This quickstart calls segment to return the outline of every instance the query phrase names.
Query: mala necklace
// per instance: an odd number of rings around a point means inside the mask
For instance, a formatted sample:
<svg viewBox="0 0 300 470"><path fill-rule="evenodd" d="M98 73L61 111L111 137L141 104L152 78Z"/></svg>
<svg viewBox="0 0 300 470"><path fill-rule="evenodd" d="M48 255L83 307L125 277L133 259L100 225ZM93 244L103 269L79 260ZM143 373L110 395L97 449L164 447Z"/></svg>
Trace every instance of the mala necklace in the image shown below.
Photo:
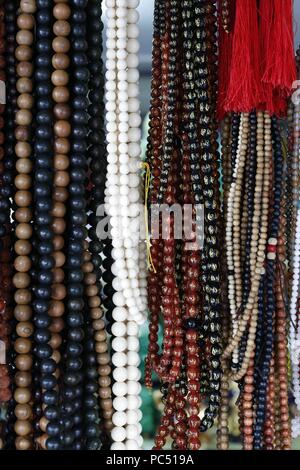
<svg viewBox="0 0 300 470"><path fill-rule="evenodd" d="M297 412L299 412L300 406L300 392L299 369L299 348L300 344L299 331L298 306L299 288L300 249L299 244L300 218L300 205L298 199L296 206L296 220L294 236L294 241L292 245L293 250L292 267L292 284L289 310L290 312L290 333L289 342L291 358L292 378L293 394L295 401ZM294 151L299 159L298 137L299 127L299 111L297 105L294 110ZM300 433L300 420L298 415L292 420L292 434L295 439Z"/></svg>
<svg viewBox="0 0 300 470"><path fill-rule="evenodd" d="M220 2L220 36L224 42L220 50L220 76L223 80L218 107L219 114L234 111L231 121L231 180L228 195L225 199L227 268L228 272L228 293L231 329L222 358L224 374L221 388L222 406L219 418L218 448L228 449L228 391L230 379L237 380L240 389L239 406L239 422L244 450L287 448L290 444L286 411L287 397L286 393L287 353L285 344L281 334L285 335L285 310L281 287L284 282L283 232L285 228L282 218L284 187L284 167L281 138L278 120L272 113L280 115L285 112L286 98L290 92L295 73L292 47L285 49L286 61L278 61L277 71L281 70L285 77L286 95L277 94L278 81L274 80L275 69L270 73L270 57L266 39L269 16L273 18L274 29L281 27L282 12L267 1L260 6L258 23L255 2L243 3L237 0L233 10L228 2ZM241 68L238 52L243 44L243 50L252 57L249 69ZM226 147L223 162L226 179L228 158ZM284 442L281 448L279 433L281 417ZM290 30L287 35L292 34L292 19L288 9L287 14ZM244 28L245 7L247 9L248 27ZM283 384L282 389L277 385L279 373ZM244 73L242 82L238 85L240 73ZM260 62L265 70L261 76ZM222 28L228 32L227 38L222 32ZM259 38L261 48L254 42ZM234 23L233 30L227 27ZM291 65L285 69L287 62Z"/></svg>
<svg viewBox="0 0 300 470"><path fill-rule="evenodd" d="M2 80L3 89L2 90L5 106L3 117L3 127L5 124L5 133L1 139L4 151L1 156L1 172L2 176L1 193L0 197L2 205L2 220L3 228L1 236L1 243L2 247L1 254L1 283L2 287L1 294L4 304L1 305L1 314L3 323L0 338L4 334L2 346L2 354L4 358L3 364L8 364L0 367L3 369L2 390L2 394L7 397L2 401L6 402L13 392L13 387L11 378L14 370L14 351L10 348L13 337L13 297L12 290L13 286L12 279L13 274L12 269L12 242L10 234L13 227L10 216L13 208L14 145L14 117L16 109L16 88L15 59L14 55L16 40L16 3L11 1L10 5L6 5L3 27L1 34L5 34L5 43L2 44L2 52L4 53L5 67L5 84ZM6 407L7 425L5 429L5 443L6 449L13 445L15 420L14 417L14 400L10 399ZM12 333L11 339L7 336Z"/></svg>
<svg viewBox="0 0 300 470"><path fill-rule="evenodd" d="M137 450L143 447L139 331L150 308L149 344L145 367L145 385L151 387L154 373L160 383L163 411L154 441L154 450L160 450L170 441L173 450L199 450L202 436L219 418L217 441L219 449L229 449L229 391L231 379L239 383L238 417L243 450L290 450L292 437L300 435L299 280L299 104L289 103L287 120L283 121L296 72L292 40L292 2L261 2L259 12L255 1L155 0L150 121L146 159L141 165L140 129L138 0L107 0L106 77L103 76L101 0L27 0L0 2L0 352L0 403L6 416L1 426L0 446L7 449L88 450ZM218 112L221 122L222 178L219 173ZM184 230L178 235L176 206L183 208ZM291 424L289 414L289 379L295 403L295 414ZM146 239L144 244L140 217L145 218ZM145 172L144 195L141 187L142 167ZM170 209L160 220L162 205ZM160 321L164 339L159 346ZM110 222L105 240L106 215Z"/></svg>
<svg viewBox="0 0 300 470"><path fill-rule="evenodd" d="M101 267L103 263L101 255L104 246L102 240L98 240L97 229L97 224L101 221L101 217L97 215L98 208L104 204L105 177L106 161L106 152L104 138L104 124L103 120L104 108L103 97L104 89L103 66L101 57L102 45L102 36L103 25L101 21L102 10L100 1L96 0L88 3L87 10L87 21L89 33L87 38L88 44L88 51L90 78L90 91L89 95L91 103L89 106L89 126L90 132L88 136L89 147L88 152L91 158L89 164L89 176L92 187L88 207L90 211L89 216L89 237L91 240L89 244L89 250L92 256L92 260L94 267L94 276L96 276L99 291L100 289L99 283L103 276ZM96 357L98 365L98 379L100 403L105 430L110 431L112 427L111 417L113 413L111 395L111 383L107 340L104 321L101 319L103 314L102 310L99 306L95 312L97 316L94 320Z"/></svg>
<svg viewBox="0 0 300 470"><path fill-rule="evenodd" d="M265 343L259 359L261 363L255 366L261 370L256 384L257 392L256 420L254 428L254 440L253 444L255 450L262 447L262 435L264 421L264 417L266 410L266 403L268 380L268 376L271 381L270 370L273 352L274 335L273 328L275 305L275 289L274 285L276 261L276 246L278 242L279 223L280 211L280 203L282 191L282 165L281 142L277 126L276 118L273 118L274 154L274 190L272 214L270 224L270 235L267 248L267 258L265 282L266 284L266 305L264 309L264 325Z"/></svg>
<svg viewBox="0 0 300 470"><path fill-rule="evenodd" d="M70 31L69 19L70 15L70 10L66 2L57 2L53 8L53 16L55 20L53 24L52 61L53 70L51 77L53 88L52 96L54 101L53 116L54 142L54 166L52 200L52 227L54 235L53 240L53 255L54 263L52 292L49 313L51 317L51 338L50 343L57 361L60 361L60 347L62 343L61 333L64 327L63 317L65 310L64 302L66 295L64 266L66 261L64 252L65 242L63 235L66 229L65 217L66 213L66 201L68 197L68 192L66 188L69 182L69 175L67 171L69 166L68 152L70 148L69 141L71 129L68 119L72 116L69 104L69 92L67 87L69 80L68 67L69 63L65 55L69 50L70 44L68 38ZM48 424L46 429L49 439L44 435L45 446L57 445L56 440L50 438L58 438L56 420L53 427ZM57 420L58 416L50 409L50 416Z"/></svg>
<svg viewBox="0 0 300 470"><path fill-rule="evenodd" d="M73 112L71 117L70 166L69 172L70 176L68 210L69 215L68 222L68 240L66 249L67 283L67 312L66 319L68 326L68 330L63 360L63 368L62 425L63 433L61 437L64 448L78 450L83 449L83 429L82 425L83 399L83 386L84 374L81 356L83 349L84 327L84 288L82 283L84 276L82 271L84 244L86 237L86 212L85 189L83 182L86 174L87 128L88 119L87 110L88 79L86 31L85 22L86 17L85 10L86 2L71 0L70 4L71 12L70 20L71 28L70 38L71 48L71 57L70 66L72 71L71 92L71 105ZM65 49L63 59L69 60Z"/></svg>
<svg viewBox="0 0 300 470"><path fill-rule="evenodd" d="M53 160L52 156L53 148L53 91L51 81L51 51L52 29L52 13L51 2L37 0L36 26L37 52L35 63L36 97L36 122L34 152L35 169L34 194L35 236L34 277L35 283L33 291L34 299L33 303L35 328L34 338L36 344L34 350L37 361L42 407L40 413L40 431L50 433L46 443L48 449L57 449L59 445L59 426L57 426L57 416L59 412L58 404L57 379L56 375L57 365L53 355L54 349L50 341L51 337L50 327L51 323L50 309L52 297L53 271L55 267L53 218L51 213L52 209ZM47 420L48 424L44 426L43 415Z"/></svg>
<svg viewBox="0 0 300 470"><path fill-rule="evenodd" d="M13 280L14 284L16 305L14 309L14 316L16 320L16 337L14 345L16 354L15 364L18 372L15 376L15 382L17 387L15 391L15 414L17 421L15 429L17 437L15 443L16 449L27 450L33 448L32 423L32 396L31 392L32 376L32 338L34 327L32 320L32 310L31 303L32 295L30 287L31 279L30 275L33 226L32 222L33 214L31 205L19 206L16 192L15 199L16 240L14 246L15 259L14 263L15 271ZM30 60L32 56L33 38L33 29L35 24L34 15L36 11L36 3L21 2L17 23L18 27L16 56L17 64L16 70L18 79L16 85L18 92L15 135L16 141L15 151L17 157L15 183L18 190L25 190L29 191L32 187L32 172L33 168L32 157L33 150L31 139L32 110L34 105L34 100L32 94L32 86L34 67ZM27 80L28 86L24 89Z"/></svg>
<svg viewBox="0 0 300 470"><path fill-rule="evenodd" d="M0 345L1 351L0 374L0 404L7 403L6 410L7 423L3 430L4 445L9 448L13 441L14 424L12 391L11 378L13 371L14 354L10 347L11 343L11 334L13 329L12 320L12 304L13 300L12 289L11 249L12 245L10 234L12 227L10 216L12 205L12 192L14 153L14 138L12 129L16 102L16 96L14 66L15 22L15 2L5 8L0 4L1 28L1 46L0 50L1 60L0 71L1 89L1 130L1 138L0 201L1 208L0 239L1 252L0 259L1 282L0 301ZM7 121L7 131L5 128Z"/></svg>
<svg viewBox="0 0 300 470"><path fill-rule="evenodd" d="M288 157L287 188L287 195L289 204L287 205L288 235L289 235L288 242L289 258L291 277L291 287L289 303L290 324L289 331L289 346L291 357L291 362L292 388L296 406L296 413L298 414L300 409L299 400L300 393L299 372L299 321L298 317L299 295L299 268L300 264L299 257L299 247L298 236L300 225L299 194L299 139L300 111L299 104L291 104L291 124L289 129L290 133L290 145ZM293 439L300 435L300 420L298 415L292 420L292 431ZM299 48L296 57L298 68L298 76L299 74Z"/></svg>
<svg viewBox="0 0 300 470"><path fill-rule="evenodd" d="M9 401L12 395L10 385L10 368L6 361L9 357L7 353L9 344L9 337L11 330L10 324L11 316L11 279L10 256L10 239L9 234L10 224L9 215L11 206L10 202L11 190L11 170L12 166L11 139L13 139L12 133L10 127L6 137L3 131L4 125L7 117L10 126L15 102L15 96L11 94L13 92L11 54L11 31L9 29L13 20L13 14L14 8L10 8L6 10L1 1L0 8L0 79L1 83L0 126L0 153L1 157L0 176L0 204L1 210L0 233L0 245L1 249L0 266L1 285L0 298L0 341L1 353L0 376L0 403L3 404ZM6 100L10 98L14 100L6 105ZM9 52L6 52L9 47Z"/></svg>
<svg viewBox="0 0 300 470"><path fill-rule="evenodd" d="M107 121L108 162L107 173L106 210L110 217L112 242L112 253L113 262L111 269L115 278L113 284L115 291L112 298L115 307L112 313L113 318L117 318L111 328L113 338L112 345L112 361L114 368L114 381L112 391L115 396L114 407L116 411L111 419L114 425L111 433L113 450L120 449L138 449L142 446L140 415L137 411L140 407L139 356L138 325L144 322L145 301L139 288L138 271L135 266L139 266L139 252L135 236L136 229L135 224L138 220L138 205L140 194L139 187L140 181L139 172L140 132L139 102L137 98L138 62L137 54L138 50L137 31L136 23L138 18L136 8L139 2L132 0L106 1L108 22L107 43L107 72L106 95L109 110L106 115ZM133 411L127 418L126 409Z"/></svg>
<svg viewBox="0 0 300 470"><path fill-rule="evenodd" d="M151 368L163 382L162 390L165 407L155 442L155 449L163 448L169 434L175 449L188 448L194 450L200 449L200 432L211 426L217 414L219 402L220 360L220 290L218 270L218 252L216 248L218 241L218 182L215 126L211 121L214 111L214 104L209 94L215 85L214 5L207 4L197 7L189 0L180 7L175 0L164 4L164 15L161 11L162 6L155 5L154 22L152 100L147 155L152 174L150 201L156 203L165 202L170 205L182 200L187 204L204 203L205 229L205 245L200 257L197 251L188 251L189 240L185 240L181 250L179 242L175 243L174 218L171 214L168 218L170 234L165 240L152 239L151 255L156 272L150 273L148 279L148 291L151 316L149 349L146 364L146 384L151 386ZM159 356L157 343L160 303L162 307L164 322L163 353ZM207 399L208 406L201 421L199 417L201 399ZM183 45L184 61L180 62L178 54L180 40ZM201 275L204 295L199 295L199 279ZM191 51L196 49L200 53L194 59ZM177 401L188 405L185 411L181 404L177 409ZM182 16L182 24L179 28L179 20ZM162 103L160 109L159 95ZM162 61L160 71L160 56Z"/></svg>
<svg viewBox="0 0 300 470"><path fill-rule="evenodd" d="M276 297L275 348L275 373L277 400L275 403L276 409L276 423L275 428L277 439L276 444L276 448L283 450L289 450L291 447L291 430L289 414L289 400L288 377L288 353L287 334L288 330L287 325L287 315L284 291L286 287L286 236L285 234L287 222L284 215L286 202L286 199L281 202L281 214L277 247L277 252L278 262L276 272Z"/></svg>

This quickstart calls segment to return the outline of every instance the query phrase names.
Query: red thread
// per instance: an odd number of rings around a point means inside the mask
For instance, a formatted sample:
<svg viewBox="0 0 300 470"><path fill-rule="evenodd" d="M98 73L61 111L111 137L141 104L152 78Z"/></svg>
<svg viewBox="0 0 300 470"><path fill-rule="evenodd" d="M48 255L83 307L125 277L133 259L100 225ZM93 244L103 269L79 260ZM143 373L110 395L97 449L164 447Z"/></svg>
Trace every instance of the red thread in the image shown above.
<svg viewBox="0 0 300 470"><path fill-rule="evenodd" d="M236 0L236 14L233 34L232 55L229 85L224 107L225 111L245 112L249 112L258 106L262 99L262 90L260 76L260 54L257 5L256 0Z"/></svg>
<svg viewBox="0 0 300 470"><path fill-rule="evenodd" d="M260 24L261 70L263 93L263 99L261 108L278 115L286 114L287 102L286 98L291 95L293 82L296 80L296 64L294 51L293 30L292 22L293 12L293 4L292 0L278 0L274 1L266 0L260 0L260 6L259 10L260 18Z"/></svg>

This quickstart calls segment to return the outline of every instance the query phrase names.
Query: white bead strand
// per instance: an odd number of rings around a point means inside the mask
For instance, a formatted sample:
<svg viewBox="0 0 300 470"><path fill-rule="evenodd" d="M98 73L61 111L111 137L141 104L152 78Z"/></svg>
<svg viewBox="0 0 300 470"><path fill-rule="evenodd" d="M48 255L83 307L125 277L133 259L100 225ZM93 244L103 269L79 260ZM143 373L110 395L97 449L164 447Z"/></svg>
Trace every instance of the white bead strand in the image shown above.
<svg viewBox="0 0 300 470"><path fill-rule="evenodd" d="M106 84L106 118L108 162L105 198L105 209L110 217L112 242L112 255L113 261L112 272L115 277L113 284L115 291L113 298L115 306L112 315L115 322L112 327L113 340L112 345L113 352L112 362L115 367L113 374L114 413L112 419L114 426L111 434L112 442L111 450L138 449L142 447L141 427L140 396L141 389L139 368L140 362L139 353L138 324L145 322L146 296L144 279L146 275L145 259L141 259L142 252L139 237L139 213L141 201L141 181L139 164L140 156L140 128L141 120L139 111L138 88L138 28L136 23L138 19L136 8L140 2L127 0L106 0L108 23L107 35ZM140 287L140 277L143 281Z"/></svg>
<svg viewBox="0 0 300 470"><path fill-rule="evenodd" d="M298 203L296 227L295 234L293 264L292 287L290 303L290 329L289 342L291 362L292 380L292 388L296 406L297 412L300 413L300 382L299 373L300 351L300 332L297 317L297 310L299 291L299 286L300 276L299 277L300 264L300 203ZM292 436L294 439L300 436L300 416L296 416L292 421Z"/></svg>
<svg viewBox="0 0 300 470"><path fill-rule="evenodd" d="M106 60L106 121L108 162L105 197L105 209L110 218L112 242L112 257L114 261L111 269L114 276L113 286L116 292L113 296L114 308L112 314L114 322L112 326L112 333L114 337L112 344L112 363L114 367L113 376L114 381L113 390L115 397L113 401L114 412L112 420L114 426L111 433L112 443L111 450L125 450L127 415L126 417L127 401L126 397L127 389L127 341L126 337L127 333L126 323L128 316L128 311L125 305L122 282L128 278L128 274L125 268L125 254L122 240L120 236L120 190L118 142L118 87L118 71L117 67L118 61L117 52L119 16L121 11L116 0L106 0L107 30L107 36L106 45L107 49Z"/></svg>
<svg viewBox="0 0 300 470"><path fill-rule="evenodd" d="M146 253L140 249L141 244L140 235L140 210L142 206L141 184L142 184L140 167L141 157L141 129L140 104L138 99L139 89L138 85L139 77L138 67L139 31L137 23L139 16L136 9L140 3L127 0L127 38L126 47L127 79L128 115L128 136L129 190L128 198L129 208L129 236L124 240L126 263L128 268L130 280L130 286L127 290L128 296L126 301L131 301L129 308L129 320L127 324L127 401L128 405L126 433L126 440L125 445L127 450L136 450L141 449L143 444L142 429L140 422L141 416L138 412L141 405L141 385L139 381L141 376L139 368L140 363L139 348L139 329L138 325L142 325L146 319L146 309L147 301L142 291L141 280L146 274ZM130 407L133 402L134 408L130 409Z"/></svg>

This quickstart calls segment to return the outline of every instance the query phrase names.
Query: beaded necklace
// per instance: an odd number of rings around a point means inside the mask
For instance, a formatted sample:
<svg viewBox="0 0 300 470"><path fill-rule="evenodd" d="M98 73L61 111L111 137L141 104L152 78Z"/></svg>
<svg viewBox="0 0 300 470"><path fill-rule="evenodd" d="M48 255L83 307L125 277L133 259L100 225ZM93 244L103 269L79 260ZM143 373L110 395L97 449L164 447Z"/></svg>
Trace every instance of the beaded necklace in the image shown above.
<svg viewBox="0 0 300 470"><path fill-rule="evenodd" d="M282 186L283 166L281 148L281 141L277 125L276 118L272 118L274 147L274 191L272 213L267 250L267 259L265 285L266 285L266 303L264 315L264 333L265 341L263 350L260 356L260 372L259 383L257 393L257 402L256 411L257 417L254 429L254 449L259 449L262 445L262 435L266 403L268 378L270 375L270 369L272 358L274 338L273 326L275 306L275 289L274 284L275 278L276 256L276 246L278 242L279 221L280 211L280 204L282 192Z"/></svg>
<svg viewBox="0 0 300 470"><path fill-rule="evenodd" d="M100 281L103 277L102 269L103 261L102 252L107 240L103 241L98 239L97 230L97 225L101 218L97 213L98 207L104 203L104 199L106 164L106 151L104 139L104 126L103 117L104 107L103 98L104 88L103 65L101 56L102 46L102 39L101 35L103 28L101 20L102 11L101 3L97 0L88 3L87 10L87 20L89 33L87 38L88 44L88 51L90 78L90 91L89 95L91 103L89 106L89 130L88 141L90 145L88 151L90 158L89 166L91 189L88 207L90 212L88 218L90 226L88 234L91 240L89 244L89 250L91 254L98 286ZM104 427L107 431L111 430L112 424L111 419L113 411L112 407L112 403L109 390L111 385L110 370L108 364L103 365L103 361L107 356L107 342L104 323L100 315L100 308L98 308L97 313L95 332L95 346L97 353L97 357L99 377L99 388L100 406L102 410L102 417L104 421Z"/></svg>
<svg viewBox="0 0 300 470"><path fill-rule="evenodd" d="M4 362L0 366L0 403L3 404L9 401L12 395L11 388L11 381L9 376L10 370L10 360L8 352L10 343L11 321L12 314L11 304L12 300L11 295L11 280L12 274L10 264L11 241L9 235L11 226L9 217L11 206L12 187L13 149L14 136L11 128L13 123L13 114L15 110L15 96L16 92L15 88L14 71L14 35L15 5L12 5L7 8L0 4L0 11L1 45L0 52L0 78L2 86L2 94L4 86L4 95L2 98L0 106L0 131L1 147L0 152L1 156L0 177L0 205L1 209L0 230L0 245L1 249L0 262L1 289L0 292L0 328L1 356L4 356ZM4 133L4 125L8 122L7 128L7 132Z"/></svg>
<svg viewBox="0 0 300 470"><path fill-rule="evenodd" d="M82 270L84 247L84 241L86 237L86 209L84 180L86 172L87 128L88 117L87 112L87 101L89 72L87 66L87 57L86 28L85 24L86 16L85 9L87 1L71 0L70 4L71 12L70 20L71 28L70 38L71 50L71 59L70 64L72 73L71 90L71 106L73 110L71 118L72 128L71 132L70 161L70 176L68 210L69 217L68 224L68 241L66 249L67 281L67 311L66 320L69 327L65 346L63 374L62 380L64 384L62 400L62 433L61 438L64 448L78 450L83 449L83 429L82 425L83 399L83 384L84 374L81 356L83 349L84 327L84 287L82 283L84 276ZM69 61L68 56L63 53L63 60Z"/></svg>
<svg viewBox="0 0 300 470"><path fill-rule="evenodd" d="M290 313L290 327L289 346L291 357L292 378L293 390L293 394L295 401L297 411L300 407L299 402L300 393L299 372L299 331L298 308L299 282L299 275L300 257L299 242L298 242L300 226L300 214L299 201L297 204L295 229L294 236L292 266L292 284L289 309ZM300 433L300 421L297 415L292 422L292 434L295 439ZM296 108L295 113L294 129L296 132L296 137L298 140L298 111Z"/></svg>
<svg viewBox="0 0 300 470"><path fill-rule="evenodd" d="M215 140L217 136L215 126L211 121L214 111L214 104L209 95L215 86L214 6L206 4L200 7L195 6L192 1L186 1L180 8L170 1L164 4L166 22L162 21L159 28L158 4L155 8L154 21L152 97L147 157L152 171L151 201L172 204L182 201L187 204L205 202L206 243L203 255L187 249L190 239L176 246L174 238L174 219L172 213L168 218L170 229L169 237L164 240L152 240L151 254L156 271L149 274L148 281L149 304L151 316L149 349L146 364L146 384L151 386L151 368L161 378L165 404L164 411L155 441L155 449L163 448L169 434L175 449L187 448L195 450L200 448L200 433L212 425L218 409L219 400L220 362L220 336L218 254L216 249L219 222L217 157ZM160 311L159 304L163 310L164 333L162 354L158 355L158 324ZM209 404L201 421L199 416L201 398L207 399ZM186 411L175 406L178 386L181 391L179 401L187 404ZM203 296L198 294L200 273L203 286ZM159 58L160 41L163 55L161 72ZM183 58L176 55L182 41ZM200 52L194 58L192 51L196 48ZM160 160L162 156L162 172L160 172ZM160 114L159 95L162 103ZM172 82L174 69L177 73ZM164 85L167 76L169 85ZM164 144L160 150L160 140ZM202 159L199 164L199 151ZM187 435L183 434L186 425ZM199 326L201 334L199 343Z"/></svg>
<svg viewBox="0 0 300 470"><path fill-rule="evenodd" d="M30 206L19 207L16 200L16 210L15 214L16 224L16 240L14 246L15 260L14 264L16 272L13 279L16 292L27 293L27 298L16 302L14 313L16 321L16 334L15 349L18 354L15 363L20 372L17 380L18 386L24 387L28 395L27 400L19 402L16 400L15 414L18 420L23 423L22 435L16 432L17 436L15 444L17 449L24 450L31 449L33 445L31 424L32 420L31 388L32 378L31 366L32 361L30 353L32 348L31 340L33 331L30 284L31 279L29 270L31 266L30 255L32 248L31 238L32 234L32 211ZM34 15L36 8L35 2L25 5L23 1L20 7L17 22L18 27L16 56L17 62L17 75L18 79L16 85L19 92L17 100L17 116L23 117L20 121L16 116L17 124L15 131L16 144L15 149L17 158L15 184L20 189L30 189L32 185L32 172L33 166L31 158L33 149L31 142L30 128L32 117L31 113L34 103L32 94L23 92L20 86L24 77L32 80L34 69L32 64L23 57L20 57L20 49L26 50L30 56L33 41ZM22 340L27 342L28 367L22 366L22 355L25 351L18 351L18 345ZM24 375L22 382L18 380ZM26 425L28 428L24 431ZM23 116L27 117L26 121Z"/></svg>
<svg viewBox="0 0 300 470"><path fill-rule="evenodd" d="M50 2L44 1L37 1L36 26L37 52L35 60L36 102L36 122L34 152L35 169L34 194L34 209L35 223L34 228L35 238L34 277L35 283L33 291L34 299L33 303L35 328L35 344L34 351L40 376L39 383L41 390L41 401L44 406L39 412L45 416L49 408L53 407L58 414L58 393L55 389L57 384L57 379L55 375L56 363L52 356L53 348L50 342L51 334L49 329L51 324L50 307L53 279L53 269L55 265L55 260L53 256L54 246L53 241L54 235L51 212L52 208L52 200L51 195L53 176L52 170L53 162L52 156L53 130L53 103L52 99L51 68L52 12ZM58 444L57 437L60 431L55 422L57 418L55 414L47 419L48 425L41 416L39 424L40 430L45 432L50 427L51 436L47 441L47 448L57 448ZM31 91L28 86L27 92Z"/></svg>
<svg viewBox="0 0 300 470"><path fill-rule="evenodd" d="M106 190L106 210L110 217L112 241L113 248L111 254L113 261L110 269L115 277L113 284L115 292L112 297L114 307L111 317L118 319L111 325L111 333L115 337L112 342L112 362L115 367L112 391L115 396L114 407L116 411L112 417L114 427L111 432L113 450L122 449L139 449L142 443L139 407L141 403L139 395L141 387L139 383L140 373L138 369L140 361L139 355L138 324L142 324L145 319L144 313L146 306L143 293L140 288L138 275L139 257L138 239L136 239L136 224L138 220L138 205L140 196L139 183L140 129L139 102L137 98L138 62L138 32L137 25L138 15L136 9L139 2L132 0L106 1L108 18L107 65L109 69L107 73L106 94L109 110L106 115L107 123L108 160ZM128 419L124 409L133 410Z"/></svg>

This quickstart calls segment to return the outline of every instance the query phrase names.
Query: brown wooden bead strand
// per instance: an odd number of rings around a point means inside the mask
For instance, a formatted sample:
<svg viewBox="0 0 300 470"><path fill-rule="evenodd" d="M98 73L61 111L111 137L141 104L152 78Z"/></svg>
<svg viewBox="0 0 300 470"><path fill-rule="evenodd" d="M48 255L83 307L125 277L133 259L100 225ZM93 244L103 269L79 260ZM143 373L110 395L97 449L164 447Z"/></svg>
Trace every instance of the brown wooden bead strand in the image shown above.
<svg viewBox="0 0 300 470"><path fill-rule="evenodd" d="M52 288L52 298L50 306L50 314L53 318L50 330L52 334L51 342L54 352L58 352L62 341L61 332L64 326L63 315L65 310L64 301L66 294L64 266L65 262L64 246L65 246L64 234L66 230L66 203L68 196L68 191L69 177L68 173L69 161L68 155L70 147L69 140L71 129L69 121L71 114L69 103L69 96L66 86L69 80L68 67L67 61L58 65L53 59L54 70L51 79L53 85L54 113L54 133L55 137L54 144L54 172L53 203L52 214L53 220L52 227L54 235L53 243L54 247L53 257L55 262L53 273L54 282ZM66 49L70 48L68 36L70 32L69 18L67 6L68 1L56 1L53 10L54 21L53 28L54 38L52 43L53 55L61 51L60 43L64 43Z"/></svg>
<svg viewBox="0 0 300 470"><path fill-rule="evenodd" d="M101 305L101 301L97 284L97 278L94 269L90 252L88 250L88 243L85 241L85 249L82 270L83 268L84 275L85 295L87 296L91 319L94 331L95 345L95 352L97 353L99 394L99 403L102 414L102 418L104 422L104 428L108 433L113 427L112 419L113 411L111 385L111 369L108 351L109 344L105 326L104 314Z"/></svg>
<svg viewBox="0 0 300 470"><path fill-rule="evenodd" d="M277 387L278 387L276 400L278 401L278 427L277 432L279 445L275 446L280 450L291 450L291 432L289 410L289 399L288 394L289 390L288 381L288 354L287 335L288 327L286 307L284 297L284 288L286 284L286 268L285 264L286 258L286 246L285 233L286 221L284 215L285 206L282 203L279 231L277 255L278 261L276 272L276 304L275 327L276 334L275 351L275 374Z"/></svg>
<svg viewBox="0 0 300 470"><path fill-rule="evenodd" d="M274 364L274 360L272 360L270 371L268 387L267 394L267 402L266 417L264 429L264 448L267 450L275 450L275 387Z"/></svg>
<svg viewBox="0 0 300 470"><path fill-rule="evenodd" d="M9 366L6 362L10 341L10 335L11 331L10 322L12 314L11 303L11 279L10 246L11 246L9 233L10 229L8 220L3 222L4 233L1 237L0 268L0 330L1 352L0 375L0 406L9 401L12 395L11 388L11 381L9 375ZM6 44L5 39L5 7L4 2L0 2L0 80L5 83L6 82L5 65L6 67L5 48ZM5 170L5 164L3 160L5 157L5 134L4 130L6 105L2 102L0 105L0 187L4 186L3 178ZM4 355L4 359L2 363L2 355Z"/></svg>
<svg viewBox="0 0 300 470"><path fill-rule="evenodd" d="M14 344L14 348L17 354L15 364L18 371L15 376L15 390L14 397L16 402L15 413L17 420L15 424L16 439L15 443L17 450L28 450L33 447L32 424L32 398L31 394L32 376L32 357L31 353L32 345L31 339L34 329L31 319L32 314L31 301L30 276L31 260L30 256L32 248L31 242L32 232L32 222L31 195L30 191L32 184L31 174L33 167L31 158L32 150L30 131L32 120L32 110L34 103L33 96L28 92L31 87L33 72L33 66L29 61L32 55L35 5L35 1L26 2L21 1L17 24L19 29L17 35L17 47L16 52L18 81L16 86L19 93L17 102L18 110L16 114L16 127L15 136L17 141L15 151L17 156L15 184L17 191L15 197L16 210L15 215L16 223L16 239L14 247L16 257L14 265L16 272L13 279L15 289L15 305L14 315L17 321L16 330L17 338ZM22 191L24 195L24 205L19 196ZM28 88L22 86L24 80L28 81Z"/></svg>

